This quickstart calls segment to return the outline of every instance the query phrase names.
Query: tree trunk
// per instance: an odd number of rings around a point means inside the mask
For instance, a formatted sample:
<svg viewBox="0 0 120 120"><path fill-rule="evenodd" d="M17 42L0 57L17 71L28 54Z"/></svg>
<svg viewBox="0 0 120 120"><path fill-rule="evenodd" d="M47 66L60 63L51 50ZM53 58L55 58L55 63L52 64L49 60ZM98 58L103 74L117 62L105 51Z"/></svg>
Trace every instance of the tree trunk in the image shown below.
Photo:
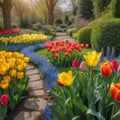
<svg viewBox="0 0 120 120"><path fill-rule="evenodd" d="M54 10L55 9L51 8L50 7L49 12L48 24L53 25L54 23Z"/></svg>
<svg viewBox="0 0 120 120"><path fill-rule="evenodd" d="M11 29L11 16L10 11L8 11L4 9L2 11L3 17L4 29L8 29L6 30Z"/></svg>
<svg viewBox="0 0 120 120"><path fill-rule="evenodd" d="M3 17L4 29L11 29L11 14L12 4L12 0L3 0L3 3L1 4L2 12Z"/></svg>

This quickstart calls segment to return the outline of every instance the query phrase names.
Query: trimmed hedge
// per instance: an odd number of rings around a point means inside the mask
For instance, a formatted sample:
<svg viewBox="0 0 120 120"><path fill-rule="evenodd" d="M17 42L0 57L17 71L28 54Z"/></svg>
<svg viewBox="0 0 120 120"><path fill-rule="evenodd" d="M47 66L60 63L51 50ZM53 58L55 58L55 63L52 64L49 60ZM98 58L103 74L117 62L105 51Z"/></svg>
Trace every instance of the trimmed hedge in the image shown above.
<svg viewBox="0 0 120 120"><path fill-rule="evenodd" d="M93 28L91 35L91 42L92 48L96 50L96 51L100 51L102 47L105 49L107 49L108 45L110 48L115 47L115 49L117 53L120 52L120 19L111 19L100 23Z"/></svg>
<svg viewBox="0 0 120 120"><path fill-rule="evenodd" d="M90 27L84 27L80 29L77 33L78 34L77 38L79 43L87 44L91 44L91 34L92 28Z"/></svg>
<svg viewBox="0 0 120 120"><path fill-rule="evenodd" d="M64 23L63 22L61 19L57 18L56 20L55 18L55 25L58 26Z"/></svg>

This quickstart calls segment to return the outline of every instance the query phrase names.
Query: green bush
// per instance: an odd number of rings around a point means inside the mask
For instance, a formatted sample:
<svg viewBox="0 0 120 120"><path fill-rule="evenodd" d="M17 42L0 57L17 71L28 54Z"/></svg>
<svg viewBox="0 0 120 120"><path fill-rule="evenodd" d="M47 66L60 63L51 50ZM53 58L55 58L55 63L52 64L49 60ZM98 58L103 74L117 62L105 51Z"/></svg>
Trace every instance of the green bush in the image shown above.
<svg viewBox="0 0 120 120"><path fill-rule="evenodd" d="M96 51L100 51L102 47L105 49L109 46L110 48L115 47L116 52L120 52L120 19L111 19L100 23L93 28L91 35L91 42L92 48L96 50Z"/></svg>
<svg viewBox="0 0 120 120"><path fill-rule="evenodd" d="M91 34L92 28L90 27L84 27L82 28L77 32L78 36L77 38L79 42L80 43L87 44L91 44Z"/></svg>
<svg viewBox="0 0 120 120"><path fill-rule="evenodd" d="M112 13L113 17L118 18L120 18L120 0L112 0Z"/></svg>
<svg viewBox="0 0 120 120"><path fill-rule="evenodd" d="M33 26L29 29L36 31L39 31L39 28L35 26Z"/></svg>
<svg viewBox="0 0 120 120"><path fill-rule="evenodd" d="M66 28L68 26L64 24L62 24L61 23L60 28Z"/></svg>
<svg viewBox="0 0 120 120"><path fill-rule="evenodd" d="M56 20L55 18L55 25L58 26L62 24L63 24L63 23L62 19L57 18Z"/></svg>
<svg viewBox="0 0 120 120"><path fill-rule="evenodd" d="M78 33L73 33L72 36L75 40L76 39L78 38Z"/></svg>
<svg viewBox="0 0 120 120"><path fill-rule="evenodd" d="M76 32L76 28L69 28L71 29L67 29L67 31L66 31L68 35L72 36L72 34Z"/></svg>

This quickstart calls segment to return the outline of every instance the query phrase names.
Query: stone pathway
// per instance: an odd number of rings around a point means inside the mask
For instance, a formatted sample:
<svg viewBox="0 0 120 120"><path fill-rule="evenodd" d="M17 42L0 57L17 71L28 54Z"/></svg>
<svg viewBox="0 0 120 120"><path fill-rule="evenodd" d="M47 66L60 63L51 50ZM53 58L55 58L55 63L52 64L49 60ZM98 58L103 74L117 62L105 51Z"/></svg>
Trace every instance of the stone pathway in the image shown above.
<svg viewBox="0 0 120 120"><path fill-rule="evenodd" d="M64 40L69 39L71 41L75 41L73 38L68 35L66 35L68 34L63 32L60 32L56 33L56 38L55 36L54 40Z"/></svg>
<svg viewBox="0 0 120 120"><path fill-rule="evenodd" d="M27 72L27 74L30 78L29 85L29 89L28 94L25 99L24 99L22 103L18 104L17 111L13 111L12 115L13 113L13 118L9 118L8 116L7 120L45 120L44 114L44 110L47 104L47 103L51 103L51 99L52 99L48 91L47 93L46 90L44 86L44 82L41 71L34 65L33 64L29 64L26 70ZM55 38L53 39L56 40L63 40L70 39L68 40L73 41L75 40L69 37L71 36L69 36L65 33L57 33Z"/></svg>
<svg viewBox="0 0 120 120"><path fill-rule="evenodd" d="M42 75L38 68L32 64L28 64L30 65L27 68L27 74L30 78L29 85L29 94L27 98L28 99L25 99L23 106L24 109L17 114L13 120L45 120L43 113L45 108L47 104L47 100L45 98L46 94L45 96L45 91Z"/></svg>

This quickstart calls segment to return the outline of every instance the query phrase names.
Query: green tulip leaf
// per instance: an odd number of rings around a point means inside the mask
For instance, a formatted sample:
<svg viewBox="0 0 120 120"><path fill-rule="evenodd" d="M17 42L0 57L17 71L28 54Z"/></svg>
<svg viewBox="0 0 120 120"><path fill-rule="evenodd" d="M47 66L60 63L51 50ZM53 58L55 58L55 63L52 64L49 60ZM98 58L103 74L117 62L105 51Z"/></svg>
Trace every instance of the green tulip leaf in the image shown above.
<svg viewBox="0 0 120 120"><path fill-rule="evenodd" d="M101 114L100 112L97 112L92 109L88 109L86 114L90 114L91 115L97 117L98 120L105 120L105 119Z"/></svg>
<svg viewBox="0 0 120 120"><path fill-rule="evenodd" d="M113 115L111 120L120 120L120 111L117 112L117 113Z"/></svg>

